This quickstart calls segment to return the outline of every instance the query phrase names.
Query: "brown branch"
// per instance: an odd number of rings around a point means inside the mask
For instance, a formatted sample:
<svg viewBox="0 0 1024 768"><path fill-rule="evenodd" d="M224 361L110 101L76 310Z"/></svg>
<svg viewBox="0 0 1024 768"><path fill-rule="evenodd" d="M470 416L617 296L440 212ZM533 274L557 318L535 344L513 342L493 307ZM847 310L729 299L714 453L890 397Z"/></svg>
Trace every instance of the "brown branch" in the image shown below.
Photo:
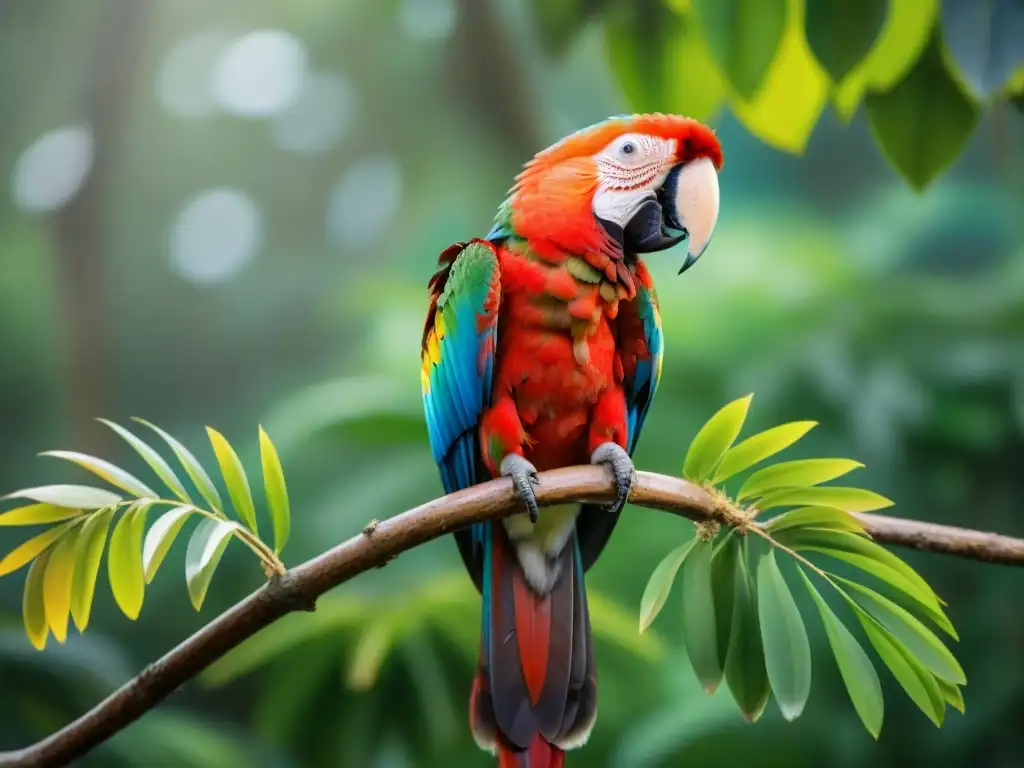
<svg viewBox="0 0 1024 768"><path fill-rule="evenodd" d="M518 503L509 480L501 478L440 498L366 528L357 536L271 580L151 665L80 718L43 740L24 749L0 754L0 766L61 766L83 755L143 715L187 681L255 633L292 611L313 610L318 596L361 573L384 564L405 551L471 523L497 518L515 510ZM990 562L1024 567L1024 540L999 535L864 513L857 516L878 541ZM640 471L630 499L633 504L667 511L699 522L721 518L720 504L707 491L684 480ZM580 501L609 501L613 495L612 483L601 467L569 467L542 473L536 492L541 505Z"/></svg>

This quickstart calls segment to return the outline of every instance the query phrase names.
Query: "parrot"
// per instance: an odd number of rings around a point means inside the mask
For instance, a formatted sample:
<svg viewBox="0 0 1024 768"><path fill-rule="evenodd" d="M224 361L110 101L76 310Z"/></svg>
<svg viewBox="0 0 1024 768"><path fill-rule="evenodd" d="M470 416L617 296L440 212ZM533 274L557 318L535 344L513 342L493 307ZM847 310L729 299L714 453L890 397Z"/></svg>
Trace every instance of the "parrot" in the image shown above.
<svg viewBox="0 0 1024 768"><path fill-rule="evenodd" d="M479 522L452 532L464 565L481 598L481 640L469 704L470 728L476 744L497 757L499 768L563 768L566 752L586 744L597 717L597 675L584 577L607 544L636 479L632 456L661 377L664 346L659 306L651 276L641 257L687 241L687 253L679 275L694 265L707 248L718 219L722 147L713 129L687 116L655 113L617 116L578 131L539 152L522 167L486 234L443 249L428 284L429 306L422 336L421 381L429 443L446 494L501 477L510 478L521 508L502 520ZM603 466L614 480L615 500L609 504L561 504L539 509L534 488L540 471L587 463Z"/></svg>

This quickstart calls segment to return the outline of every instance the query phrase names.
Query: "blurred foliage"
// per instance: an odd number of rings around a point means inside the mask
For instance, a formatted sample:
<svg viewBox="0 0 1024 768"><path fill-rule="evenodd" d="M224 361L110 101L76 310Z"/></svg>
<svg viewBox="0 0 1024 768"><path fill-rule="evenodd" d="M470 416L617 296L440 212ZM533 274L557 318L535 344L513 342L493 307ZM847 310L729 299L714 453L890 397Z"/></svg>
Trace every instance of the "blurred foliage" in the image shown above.
<svg viewBox="0 0 1024 768"><path fill-rule="evenodd" d="M893 0L877 41L837 86L808 57L825 35L793 36L793 12L755 103L739 103L704 42L695 3L414 0L282 3L271 0L107 0L101 3L38 0L0 5L0 164L12 178L27 150L49 130L86 121L97 55L126 37L121 21L101 23L101 10L147 11L135 53L109 66L135 75L118 116L121 134L104 156L106 182L83 197L100 207L93 247L57 238L67 209L28 211L11 192L0 203L0 489L42 485L56 478L32 453L65 444L131 467L132 451L90 417L144 413L190 446L205 440L202 417L234 436L261 420L281 453L295 518L287 559L296 563L390 515L439 495L441 488L427 445L416 373L427 283L441 248L485 231L515 172L531 152L575 129L632 108L686 110L708 117L726 148L721 219L708 255L680 280L667 257L648 260L661 300L667 347L663 380L635 459L643 469L678 475L683 443L721 403L758 391L751 430L802 418L821 423L795 447L795 457L855 455L865 463L863 483L897 502L901 515L1021 535L1024 497L1024 227L1024 116L996 93L980 108L966 147L923 194L914 194L886 165L874 141L866 90L891 91L916 65L934 37L915 9L933 8L956 72L968 73L947 32L948 3ZM704 695L682 648L682 606L672 594L658 619L665 655L656 663L600 645L601 715L587 752L587 765L627 768L706 764L796 768L821 765L1016 766L1024 749L1021 661L1024 617L1012 608L1021 580L1017 571L907 552L905 562L926 575L962 634L956 653L970 682L967 714L950 713L938 732L889 676L882 675L886 723L876 743L856 719L820 623L807 623L815 676L806 712L791 724L770 704L756 725L747 726L728 691ZM430 631L413 635L385 660L373 689L353 692L345 682L361 623L293 649L224 686L189 686L80 765L181 766L197 751L215 760L234 744L244 765L409 768L489 765L470 738L464 715L472 669L465 651ZM20 626L21 582L0 578L0 748L16 747L54 731L265 579L249 553L228 547L201 615L184 599L178 579L158 578L146 587L146 620L126 622L100 579L87 633L34 652ZM302 42L311 76L342 77L352 95L343 129L320 149L301 152L280 141L281 117L251 118L224 109L208 88L212 63L246 32L280 29ZM250 196L261 226L249 258L205 281L183 270L169 241L183 210L200 193L225 186ZM652 567L688 525L663 514L630 508L587 584L617 606L637 606ZM412 552L324 598L389 604L459 569L457 549L444 540ZM382 156L400 168L398 202L389 215L358 207L361 239L328 216L340 182ZM107 375L98 405L76 411L72 325L107 343L88 363ZM66 300L78 289L61 254L81 260L100 280L99 313L84 320ZM435 645L427 709L404 648ZM563 15L563 55L546 56L538 9ZM235 232L213 220L205 258L227 251ZM355 199L373 202L386 191L378 161ZM243 466L259 465L256 440L236 445ZM809 594L793 591L804 616L817 615ZM180 536L166 555L180 563L188 543ZM11 529L0 528L0 551L18 543Z"/></svg>
<svg viewBox="0 0 1024 768"><path fill-rule="evenodd" d="M537 1L533 5L542 39L551 55L563 55L570 41L594 16L605 19L608 52L616 75L634 110L676 112L710 122L726 104L750 133L775 148L800 155L828 103L846 121L863 99L875 139L891 164L916 190L924 189L962 153L982 111L1019 98L1024 94L1024 9L1014 0L827 0L573 0L565 2Z"/></svg>

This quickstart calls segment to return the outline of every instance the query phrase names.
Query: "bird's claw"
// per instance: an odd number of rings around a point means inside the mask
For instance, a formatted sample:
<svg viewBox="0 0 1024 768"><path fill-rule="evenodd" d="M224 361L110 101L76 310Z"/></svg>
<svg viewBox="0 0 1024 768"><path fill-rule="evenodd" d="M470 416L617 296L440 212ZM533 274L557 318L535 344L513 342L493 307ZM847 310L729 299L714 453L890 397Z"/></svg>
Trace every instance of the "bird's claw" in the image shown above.
<svg viewBox="0 0 1024 768"><path fill-rule="evenodd" d="M631 488L636 479L634 464L630 456L619 444L612 442L606 442L597 447L593 453L591 459L592 464L604 465L610 468L615 482L616 500L605 508L609 513L616 514L622 511L628 499Z"/></svg>
<svg viewBox="0 0 1024 768"><path fill-rule="evenodd" d="M539 508L533 486L539 483L536 467L519 454L510 454L503 459L500 468L501 475L511 478L517 494L525 506L531 522L536 524L539 514Z"/></svg>

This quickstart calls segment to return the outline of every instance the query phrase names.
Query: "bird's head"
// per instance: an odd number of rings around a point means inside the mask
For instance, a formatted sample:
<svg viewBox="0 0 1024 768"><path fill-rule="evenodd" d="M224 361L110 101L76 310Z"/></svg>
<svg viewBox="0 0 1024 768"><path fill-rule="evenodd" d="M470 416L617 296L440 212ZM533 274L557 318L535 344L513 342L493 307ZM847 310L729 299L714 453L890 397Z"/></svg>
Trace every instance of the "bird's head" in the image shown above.
<svg viewBox="0 0 1024 768"><path fill-rule="evenodd" d="M674 115L652 114L612 118L569 136L537 154L521 172L491 234L501 234L501 228L528 239L545 241L570 252L600 250L637 255L663 250L686 240L689 248L681 272L693 265L706 249L715 228L719 210L718 172L723 162L721 146L712 129L692 119Z"/></svg>

